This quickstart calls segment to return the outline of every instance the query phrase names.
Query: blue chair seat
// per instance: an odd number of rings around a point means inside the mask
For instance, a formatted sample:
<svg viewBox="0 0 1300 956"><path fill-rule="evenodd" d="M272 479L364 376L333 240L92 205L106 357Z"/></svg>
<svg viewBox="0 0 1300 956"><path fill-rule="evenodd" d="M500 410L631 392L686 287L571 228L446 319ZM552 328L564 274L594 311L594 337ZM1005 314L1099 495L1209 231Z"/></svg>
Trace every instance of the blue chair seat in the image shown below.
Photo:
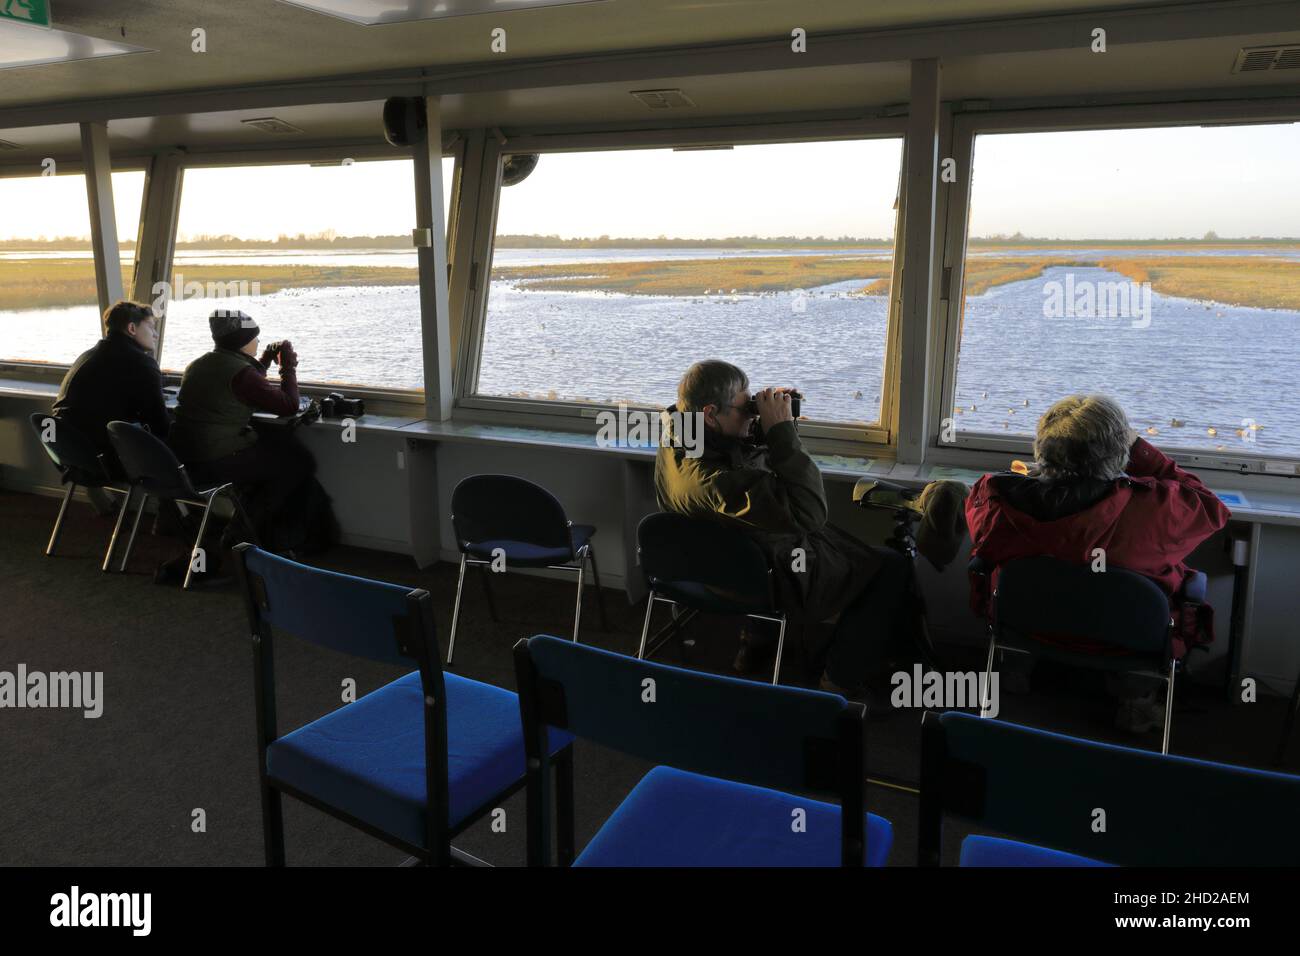
<svg viewBox="0 0 1300 956"><path fill-rule="evenodd" d="M426 791L423 695L418 671L413 672L274 741L267 750L267 771L273 779L323 801L417 847L424 845ZM513 692L444 672L447 711L449 827L453 829L495 795L523 777L525 764L518 698ZM552 754L570 742L572 736L551 728L549 741Z"/></svg>
<svg viewBox="0 0 1300 956"><path fill-rule="evenodd" d="M1027 843L1000 838L972 835L964 839L961 848L959 865L963 867L1109 867L1111 864L1074 854Z"/></svg>
<svg viewBox="0 0 1300 956"><path fill-rule="evenodd" d="M566 547L550 548L515 540L492 540L468 543L464 547L465 552L475 559L492 561L494 549L501 549L506 557L507 565L524 566L543 566L555 564L566 564L573 561L575 552L584 547L596 533L594 525L571 525L573 544L572 551Z"/></svg>
<svg viewBox="0 0 1300 956"><path fill-rule="evenodd" d="M575 860L574 866L724 866L729 867L814 866L841 866L840 808L836 805L762 788L659 766L644 777ZM886 819L867 813L867 866L883 866L893 842L892 826ZM794 832L794 809L805 809L804 832Z"/></svg>

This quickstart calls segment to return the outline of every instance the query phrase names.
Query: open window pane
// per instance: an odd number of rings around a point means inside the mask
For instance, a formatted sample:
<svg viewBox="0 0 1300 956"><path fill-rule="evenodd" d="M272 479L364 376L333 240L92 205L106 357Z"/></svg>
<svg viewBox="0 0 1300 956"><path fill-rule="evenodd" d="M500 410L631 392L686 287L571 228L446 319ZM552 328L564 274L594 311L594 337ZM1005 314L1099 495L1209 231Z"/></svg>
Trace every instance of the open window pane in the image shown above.
<svg viewBox="0 0 1300 956"><path fill-rule="evenodd" d="M958 432L1032 435L1040 415L1055 399L1074 392L1102 392L1120 401L1134 427L1152 442L1170 447L1300 456L1300 392L1294 379L1300 360L1300 179L1295 175L1300 124L979 135L976 139L961 332L953 410Z"/></svg>
<svg viewBox="0 0 1300 956"><path fill-rule="evenodd" d="M85 179L79 174L0 179L0 360L69 364L101 336L101 319L90 234L90 219ZM144 178L143 171L112 173L117 238L119 242L124 289L130 289Z"/></svg>
<svg viewBox="0 0 1300 956"><path fill-rule="evenodd" d="M755 387L795 385L805 394L804 416L821 421L873 423L880 414L901 139L888 139L737 146L733 149L689 150L656 149L543 154L528 178L501 191L477 394L488 396L662 406L672 403L681 373L699 358L724 358L746 369Z"/></svg>
<svg viewBox="0 0 1300 956"><path fill-rule="evenodd" d="M417 261L410 234L415 221L413 168L409 159L314 166L300 165L194 168L185 171L162 361L165 370L179 371L213 346L207 317L216 308L241 309L257 320L263 341L291 340L298 355L301 381L420 390L424 386ZM443 158L444 215L449 209L454 159Z"/></svg>

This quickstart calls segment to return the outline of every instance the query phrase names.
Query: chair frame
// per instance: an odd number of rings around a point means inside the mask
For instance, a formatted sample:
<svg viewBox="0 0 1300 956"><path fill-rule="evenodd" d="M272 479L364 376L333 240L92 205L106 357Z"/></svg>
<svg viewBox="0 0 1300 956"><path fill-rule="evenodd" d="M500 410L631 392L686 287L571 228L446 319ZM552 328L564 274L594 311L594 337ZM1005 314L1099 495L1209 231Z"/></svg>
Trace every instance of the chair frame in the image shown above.
<svg viewBox="0 0 1300 956"><path fill-rule="evenodd" d="M544 693L525 638L515 644L514 655L526 753L527 866L548 866L551 856L551 797L546 782L554 762L557 824L556 856L559 866L571 866L577 856L574 835L574 785L572 744L553 760L547 755L548 726L568 730L562 695L558 701L554 694ZM849 701L837 719L838 793L841 816L841 866L864 867L866 858L866 707L859 702ZM647 661L653 668L672 666Z"/></svg>
<svg viewBox="0 0 1300 956"><path fill-rule="evenodd" d="M644 660L649 659L698 613L697 609L658 594L650 575L644 571L648 593L641 637L636 658ZM785 610L778 610L772 615L755 612L747 612L744 616L750 619L768 621L779 625L777 647L771 684L778 685L779 681L787 621ZM674 620L655 634L654 644L650 646L650 626L656 602L668 604L672 609ZM774 592L772 568L767 567L767 587L770 595ZM637 562L644 568L641 561L642 548L638 539L637 550ZM678 608L685 606L688 614L678 617Z"/></svg>
<svg viewBox="0 0 1300 956"><path fill-rule="evenodd" d="M424 847L412 844L271 776L267 772L267 750L278 738L275 692L273 628L258 614L258 594L264 599L265 591L260 578L246 568L246 552L253 546L245 542L235 546L236 567L252 640L256 710L258 764L266 866L285 867L284 829L281 794L287 795L410 855L406 865L447 866L454 865L487 866L491 864L453 846L450 841L526 785L526 776L487 800L455 827L448 826L447 716L445 695L430 692L437 684L432 670L437 664L437 648L431 595L425 589L414 589L406 595L406 616L394 621L394 635L401 653L416 660L424 696L423 719L425 747L426 799L426 830ZM571 746L564 748L555 758L557 768L571 767Z"/></svg>
<svg viewBox="0 0 1300 956"><path fill-rule="evenodd" d="M254 524L248 516L233 483L229 482L204 490L197 490L197 498L178 497L169 500L203 509L200 524L190 556L182 589L189 590L194 572L194 557L202 546L213 505L218 497L224 495L231 503L237 517L244 521L255 544L259 544ZM142 516L153 494L145 491L136 512L127 545L118 569L119 573L125 572L134 546ZM122 504L103 570L107 570L120 531L127 513L130 500L130 494ZM179 470L184 471L185 467L182 463Z"/></svg>
<svg viewBox="0 0 1300 956"><path fill-rule="evenodd" d="M589 541L580 548L572 550L572 540L569 545L575 556L570 563L557 565L544 565L546 569L577 573L577 588L572 636L572 641L577 643L581 616L585 566L590 559L600 616L603 629L608 631L609 627L594 549ZM447 669L453 667L464 579L467 566L474 565L484 568L484 586L491 616L494 622L499 620L493 599L490 580L492 560L470 558L463 542L458 542L461 553L446 664ZM573 522L566 519L571 536Z"/></svg>
<svg viewBox="0 0 1300 956"><path fill-rule="evenodd" d="M997 591L993 590L992 595L994 609L987 627L989 638L988 650L983 683L980 691L979 714L981 718L988 719L991 702L987 696L991 683L995 654L999 651L1032 654L1031 650L1013 645L999 643L1000 627L997 622L996 603ZM1172 654L1172 644L1166 643L1166 669L1164 673L1153 669L1135 669L1124 672L1163 681L1166 687L1165 716L1162 739L1161 754L1168 754L1170 740L1176 675L1179 662ZM1169 623L1170 631L1176 625L1171 616ZM1081 660L1078 666L1087 667ZM991 573L992 569L977 573Z"/></svg>
<svg viewBox="0 0 1300 956"><path fill-rule="evenodd" d="M1052 846L1054 839L1031 822L1023 828L1001 825L997 816L1006 817L1005 809L999 813L990 812L988 775L990 769L1001 771L1024 766L1003 755L999 762L969 762L950 753L948 734L939 712L923 713L921 729L921 787L918 820L918 867L940 867L944 817L948 815L1000 833L1011 840L1086 857L1101 863L1124 866L1286 865L1276 861L1266 864L1231 861L1206 864L1195 850L1195 858L1172 863L1132 856L1118 847L1113 855L1102 855L1081 845ZM1035 735L1061 739L1067 747L1114 752L1116 759L1138 761L1149 767L1167 763L1172 768L1189 765L1208 765L1219 770L1276 778L1290 776L1259 768L1228 765L1202 759L1156 753L1152 751L1072 736L1054 731L1020 725L1008 725ZM1196 846L1197 841L1183 828L1196 810L1187 810L1177 822L1164 823L1165 835L1181 846ZM1046 798L1041 791L1033 791L1030 798L1037 803L1059 799L1050 786ZM1125 786L1123 776L1115 775L1107 786ZM971 714L951 712L965 721L976 719ZM1029 774L1035 780L1055 778ZM1006 789L1006 781L999 781L996 786Z"/></svg>
<svg viewBox="0 0 1300 956"><path fill-rule="evenodd" d="M644 660L649 659L672 637L674 632L687 624L690 618L677 618L677 609L682 606L679 602L661 596L650 585L646 606L646 610L637 658ZM774 615L768 615L757 613L746 613L745 617L749 619L768 621L779 625L776 655L771 684L775 685L779 684L779 680L787 622L784 611ZM674 620L659 632L656 632L656 641L653 647L648 648L651 621L656 602L670 605L673 609ZM689 609L693 618L695 609ZM771 572L769 568L768 574L770 580Z"/></svg>
<svg viewBox="0 0 1300 956"><path fill-rule="evenodd" d="M102 451L96 458L106 483L94 486L84 485L75 481L68 481L51 534L44 552L45 556L53 556L58 544L68 507L77 487L96 487L122 496L124 505L131 495L132 489L129 483L124 487L118 487L108 470ZM119 518L100 569L107 572L121 523ZM37 417L54 419L57 427L58 418L52 412L46 414L34 413L31 419L34 425ZM61 477L66 478L72 469L68 466L59 466L51 460Z"/></svg>

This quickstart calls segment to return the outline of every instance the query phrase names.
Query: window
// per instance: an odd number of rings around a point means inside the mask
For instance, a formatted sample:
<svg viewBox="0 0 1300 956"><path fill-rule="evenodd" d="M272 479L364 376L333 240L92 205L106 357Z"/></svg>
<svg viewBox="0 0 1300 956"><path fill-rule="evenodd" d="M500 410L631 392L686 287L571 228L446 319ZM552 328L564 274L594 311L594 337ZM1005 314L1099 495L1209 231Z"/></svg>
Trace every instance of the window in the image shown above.
<svg viewBox="0 0 1300 956"><path fill-rule="evenodd" d="M684 370L697 359L724 358L745 369L755 387L795 385L805 394L804 416L820 421L873 423L880 413L902 140L882 139L736 146L728 149L652 149L542 154L533 173L501 192L476 394L493 397L668 406Z"/></svg>
<svg viewBox="0 0 1300 956"><path fill-rule="evenodd" d="M316 166L301 165L195 168L185 170L162 360L163 369L178 371L212 347L207 316L216 308L242 309L258 322L263 342L291 339L299 356L299 375L303 381L418 390L424 387L417 259L410 235L415 222L413 168L409 159ZM443 158L444 214L448 214L454 160Z"/></svg>
<svg viewBox="0 0 1300 956"><path fill-rule="evenodd" d="M101 318L90 237L90 219L85 180L81 173L0 179L0 321L0 359L68 365L101 336ZM130 289L145 173L128 171L111 174L124 289Z"/></svg>
<svg viewBox="0 0 1300 956"><path fill-rule="evenodd" d="M1294 382L1300 351L1300 184L1295 174L1300 123L1229 127L1189 127L980 135L976 137L959 343L952 408L957 433L1031 436L1041 413L1057 398L1076 392L1103 392L1119 400L1140 435L1167 447L1282 456L1300 456L1300 392Z"/></svg>

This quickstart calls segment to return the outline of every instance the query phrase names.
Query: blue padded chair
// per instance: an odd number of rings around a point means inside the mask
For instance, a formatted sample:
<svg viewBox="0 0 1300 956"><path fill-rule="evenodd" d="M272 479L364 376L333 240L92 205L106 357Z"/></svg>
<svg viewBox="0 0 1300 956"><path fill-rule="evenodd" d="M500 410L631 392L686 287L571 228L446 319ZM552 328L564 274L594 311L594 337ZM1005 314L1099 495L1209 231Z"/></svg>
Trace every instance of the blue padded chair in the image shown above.
<svg viewBox="0 0 1300 956"><path fill-rule="evenodd" d="M991 604L988 652L984 688L989 688L996 652L1008 650L1053 658L1071 665L1132 673L1166 682L1165 718L1161 752L1169 752L1177 661L1172 652L1173 623L1168 595L1152 580L1138 573L1116 568L1094 573L1088 564L1074 564L1048 557L1014 559L1001 566ZM1051 641L1038 639L1038 635L1069 638L1106 646L1108 653L1082 652ZM1205 575L1198 572L1197 577L1178 599L1190 604L1204 602ZM972 560L971 570L979 575L993 570L980 558ZM989 702L981 700L982 715Z"/></svg>
<svg viewBox="0 0 1300 956"><path fill-rule="evenodd" d="M308 567L242 543L234 549L253 642L259 765L267 865L285 864L280 794L287 793L432 865L479 862L451 846L450 840L524 785L525 758L517 695L498 687L443 672L439 664L429 592ZM414 661L419 669L282 736L277 731L273 658L273 634L285 633L319 646L376 662L407 665ZM568 734L551 733L545 750L561 769L571 761Z"/></svg>
<svg viewBox="0 0 1300 956"><path fill-rule="evenodd" d="M31 415L29 420L45 452L56 468L67 487L45 552L47 556L53 555L56 549L69 503L77 487L99 488L122 495L122 504L102 566L104 572L108 569L131 494L131 488L127 483L114 481L104 456L86 435L65 421L49 413L38 412Z"/></svg>
<svg viewBox="0 0 1300 956"><path fill-rule="evenodd" d="M1300 865L1300 824L1294 809L1300 802L1300 777L1091 741L957 712L923 715L919 825L919 865L939 866L944 816L952 816L1014 839L967 836L961 850L962 865L1001 866L1169 866ZM1095 833L1096 810L1105 811L1105 830Z"/></svg>
<svg viewBox="0 0 1300 956"><path fill-rule="evenodd" d="M883 866L892 842L892 825L865 810L865 708L836 695L711 675L642 660L548 636L534 636L515 645L516 670L528 757L528 832L530 865L545 865L551 859L549 796L546 781L548 728L557 728L655 764L575 860L572 845L561 838L558 855L561 865L598 866ZM558 792L572 796L572 765L559 769ZM834 795L837 804L794 794Z"/></svg>
<svg viewBox="0 0 1300 956"><path fill-rule="evenodd" d="M135 542L141 518L151 496L201 508L202 516L183 584L183 589L189 589L195 571L193 558L202 547L211 510L218 497L225 496L231 503L236 515L243 521L255 543L257 535L232 482L201 489L193 485L187 471L166 443L137 424L115 421L107 425L110 442L132 487L141 489L143 496L133 522L132 529L119 569L125 571ZM125 502L118 523L120 527L127 510Z"/></svg>
<svg viewBox="0 0 1300 956"><path fill-rule="evenodd" d="M498 620L491 592L489 569L497 555L504 555L506 568L545 568L575 572L578 576L572 639L578 641L586 562L590 559L602 625L605 630L609 628L592 540L598 530L592 525L575 525L568 519L560 502L543 487L522 478L508 475L486 474L466 477L453 489L451 519L461 557L446 666L452 668L466 565L478 565L484 569L483 581L493 621Z"/></svg>
<svg viewBox="0 0 1300 956"><path fill-rule="evenodd" d="M637 528L637 556L649 590L638 659L654 655L648 648L652 615L657 601L673 605L674 614L679 606L707 613L738 615L779 624L779 630L772 684L779 681L786 623L785 613L777 607L771 569L760 547L742 531L714 521L671 513L646 515Z"/></svg>

